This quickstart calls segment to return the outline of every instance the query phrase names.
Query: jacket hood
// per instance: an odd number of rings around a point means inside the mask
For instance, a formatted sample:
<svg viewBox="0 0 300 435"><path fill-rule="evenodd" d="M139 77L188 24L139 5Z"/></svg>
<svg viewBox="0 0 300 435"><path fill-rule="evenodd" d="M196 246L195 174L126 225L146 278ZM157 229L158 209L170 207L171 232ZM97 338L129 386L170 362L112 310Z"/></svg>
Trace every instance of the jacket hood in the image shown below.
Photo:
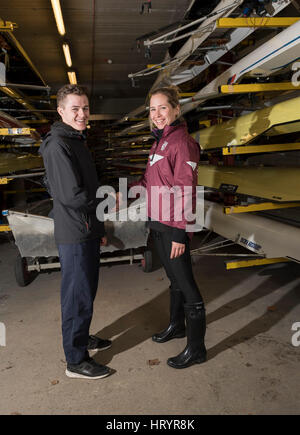
<svg viewBox="0 0 300 435"><path fill-rule="evenodd" d="M51 127L51 129L47 134L44 139L41 145L39 151L42 155L49 142L49 139L62 138L74 139L85 140L86 136L85 131L83 132L77 130L65 123L61 121L56 121Z"/></svg>

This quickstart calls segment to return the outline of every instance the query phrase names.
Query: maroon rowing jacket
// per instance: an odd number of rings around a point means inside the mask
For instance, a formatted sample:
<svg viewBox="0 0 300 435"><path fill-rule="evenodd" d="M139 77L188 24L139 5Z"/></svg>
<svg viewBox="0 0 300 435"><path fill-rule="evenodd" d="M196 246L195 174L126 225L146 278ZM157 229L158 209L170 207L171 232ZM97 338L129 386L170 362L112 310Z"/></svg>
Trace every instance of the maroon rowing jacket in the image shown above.
<svg viewBox="0 0 300 435"><path fill-rule="evenodd" d="M185 121L174 125L166 126L163 131L160 138L158 135L159 130L154 130L153 133L156 139L150 151L145 173L141 180L130 185L130 187L138 185L145 187L147 191L148 209L148 216L151 221L159 222L167 226L171 230L173 229L174 236L173 240L182 243L186 234L186 228L187 224L192 225L194 220L188 217L195 211L197 176L198 163L200 159L200 149L199 144L189 135ZM191 237L192 233L187 233Z"/></svg>

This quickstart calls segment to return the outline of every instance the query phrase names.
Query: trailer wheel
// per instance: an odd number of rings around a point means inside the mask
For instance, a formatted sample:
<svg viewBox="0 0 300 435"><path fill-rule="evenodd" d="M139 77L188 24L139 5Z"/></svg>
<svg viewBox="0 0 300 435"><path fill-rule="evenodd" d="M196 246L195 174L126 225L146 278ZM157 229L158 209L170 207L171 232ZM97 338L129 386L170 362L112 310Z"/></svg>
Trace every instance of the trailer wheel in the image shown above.
<svg viewBox="0 0 300 435"><path fill-rule="evenodd" d="M147 273L151 272L152 270L152 252L151 250L148 250L144 251L144 257L142 260L142 270Z"/></svg>
<svg viewBox="0 0 300 435"><path fill-rule="evenodd" d="M28 285L34 278L33 274L28 271L27 267L28 265L26 257L21 257L20 253L18 253L18 254L15 261L15 268L14 266L15 271L15 275L16 281L19 286L24 287Z"/></svg>

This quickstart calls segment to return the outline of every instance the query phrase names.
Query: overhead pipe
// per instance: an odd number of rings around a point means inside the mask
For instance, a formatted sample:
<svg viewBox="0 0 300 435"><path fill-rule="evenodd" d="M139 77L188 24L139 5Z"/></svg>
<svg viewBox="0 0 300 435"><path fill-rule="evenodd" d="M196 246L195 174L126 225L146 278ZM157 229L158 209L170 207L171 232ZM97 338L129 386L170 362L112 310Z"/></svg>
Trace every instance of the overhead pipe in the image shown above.
<svg viewBox="0 0 300 435"><path fill-rule="evenodd" d="M4 85L0 84L0 87L12 87L19 88L36 90L47 91L47 93L49 93L51 89L49 86L27 85L29 84L19 84L7 83Z"/></svg>

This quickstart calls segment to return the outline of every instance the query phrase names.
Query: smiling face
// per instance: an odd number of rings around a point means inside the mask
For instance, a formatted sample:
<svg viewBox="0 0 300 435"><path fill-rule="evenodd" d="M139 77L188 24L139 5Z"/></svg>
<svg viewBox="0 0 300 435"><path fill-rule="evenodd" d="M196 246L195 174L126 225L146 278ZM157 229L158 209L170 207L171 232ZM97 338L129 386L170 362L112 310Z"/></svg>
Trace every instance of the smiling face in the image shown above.
<svg viewBox="0 0 300 435"><path fill-rule="evenodd" d="M63 122L68 125L79 131L85 130L88 122L89 116L89 104L88 97L85 95L68 94L61 102L57 110L62 119Z"/></svg>
<svg viewBox="0 0 300 435"><path fill-rule="evenodd" d="M174 108L169 102L167 96L161 93L159 93L152 96L150 100L150 118L154 125L159 129L163 129L167 125L171 125L175 120L178 116L180 110L179 105Z"/></svg>

